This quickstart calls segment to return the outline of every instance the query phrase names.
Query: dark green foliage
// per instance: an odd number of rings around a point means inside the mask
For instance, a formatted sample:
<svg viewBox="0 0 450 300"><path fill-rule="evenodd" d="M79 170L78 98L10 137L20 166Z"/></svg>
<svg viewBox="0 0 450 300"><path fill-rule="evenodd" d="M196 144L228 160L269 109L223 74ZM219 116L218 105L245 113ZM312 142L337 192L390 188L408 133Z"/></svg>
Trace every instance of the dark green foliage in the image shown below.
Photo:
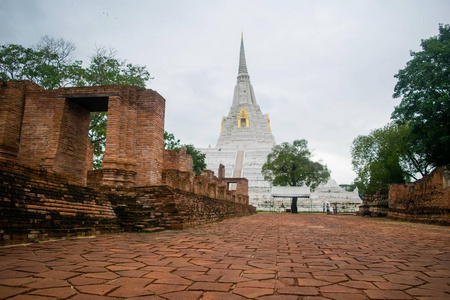
<svg viewBox="0 0 450 300"><path fill-rule="evenodd" d="M394 98L402 97L401 103L395 108L391 118L399 124L408 124L409 130L407 138L411 149L416 155L425 159L427 165L442 166L450 163L450 62L450 25L439 25L439 35L422 41L421 46L423 51L411 52L412 59L407 63L406 67L398 72L395 76L398 80L395 89Z"/></svg>
<svg viewBox="0 0 450 300"><path fill-rule="evenodd" d="M91 118L89 136L89 141L93 144L94 148L94 154L93 169L101 169L102 167L103 154L105 149L106 136L107 112L91 112Z"/></svg>
<svg viewBox="0 0 450 300"><path fill-rule="evenodd" d="M391 123L382 128L374 130L367 136L359 136L353 140L351 151L353 168L358 176L354 182L362 193L372 193L378 190L387 191L390 183L398 183L409 182L412 178L417 179L417 174L426 175L429 171L431 167L427 165L423 158L414 153L408 140L409 127L405 124L400 126L394 123Z"/></svg>
<svg viewBox="0 0 450 300"><path fill-rule="evenodd" d="M4 80L30 80L42 86L47 89L53 89L66 86L84 85L83 79L84 73L81 65L81 61L75 61L72 56L75 46L71 43L58 38L58 40L45 36L41 40L34 48L26 48L20 45L10 44L0 45L0 78Z"/></svg>
<svg viewBox="0 0 450 300"><path fill-rule="evenodd" d="M147 71L145 66L134 65L123 60L118 59L116 56L116 52L112 49L107 50L107 49L103 47L95 48L95 54L91 57L90 66L85 71L85 79L88 85L105 85L114 84L135 85L145 87L145 83L150 79L150 73Z"/></svg>
<svg viewBox="0 0 450 300"><path fill-rule="evenodd" d="M164 145L165 149L172 150L177 150L180 148L181 144L180 140L179 139L175 139L174 135L171 133L166 132L168 131L164 131Z"/></svg>
<svg viewBox="0 0 450 300"><path fill-rule="evenodd" d="M206 155L198 150L191 144L185 144L184 147L186 147L186 153L191 155L193 160L193 170L196 175L200 175L202 171L206 169L206 163L205 161Z"/></svg>
<svg viewBox="0 0 450 300"><path fill-rule="evenodd" d="M328 170L326 165L311 161L311 153L307 146L307 141L303 139L301 140L296 140L291 144L286 142L279 145L274 146L271 153L267 157L266 163L262 166L262 173L265 180L272 182L273 185L278 186L307 186L314 190L322 183L326 183L330 176L330 171Z"/></svg>

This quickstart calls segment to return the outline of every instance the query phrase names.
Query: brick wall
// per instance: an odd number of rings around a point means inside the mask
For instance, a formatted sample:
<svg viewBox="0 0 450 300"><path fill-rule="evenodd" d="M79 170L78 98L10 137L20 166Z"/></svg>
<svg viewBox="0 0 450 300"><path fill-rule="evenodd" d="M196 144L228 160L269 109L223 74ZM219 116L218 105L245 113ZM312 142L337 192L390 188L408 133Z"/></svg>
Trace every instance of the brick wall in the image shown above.
<svg viewBox="0 0 450 300"><path fill-rule="evenodd" d="M388 217L403 220L450 225L450 164L449 166L437 168L430 174L419 180L414 183L402 184L395 184L390 186L389 195L389 210Z"/></svg>
<svg viewBox="0 0 450 300"><path fill-rule="evenodd" d="M227 218L250 215L256 213L256 209L253 206L215 199L185 191L169 186L154 186L148 187L124 190L120 190L111 195L111 201L121 221L121 226L128 231L145 231L146 228L159 227L170 229L181 229L189 227L201 225L222 220Z"/></svg>
<svg viewBox="0 0 450 300"><path fill-rule="evenodd" d="M63 175L45 171L44 169L23 166L11 161L0 160L0 244L19 243L32 240L75 236L92 235L101 233L118 232L120 228L113 208L106 194L99 193L92 189L80 186L70 185L67 177Z"/></svg>
<svg viewBox="0 0 450 300"><path fill-rule="evenodd" d="M19 144L22 127L22 122L26 92L34 90L42 90L42 88L32 82L26 81L13 81L7 82L0 80L0 158L11 159L9 160L17 161L17 157L19 150Z"/></svg>
<svg viewBox="0 0 450 300"><path fill-rule="evenodd" d="M378 191L372 194L365 194L362 205L359 208L359 215L363 216L367 215L373 217L386 217L388 213L389 207L389 197L387 193Z"/></svg>
<svg viewBox="0 0 450 300"><path fill-rule="evenodd" d="M174 170L166 170L174 173L181 188L185 181L185 190L171 186L150 186L139 188L110 188L100 185L102 170L89 171L90 183L97 183L97 187L90 188L71 184L68 176L33 167L25 166L11 161L0 159L0 245L33 241L40 239L56 238L118 232L124 229L128 231L151 231L155 226L170 229L178 229L205 224L227 218L250 215L256 213L255 207L248 205L248 196L237 195L235 191L225 191L225 183L217 188L215 197L210 197L211 185L206 185L210 189L205 189L203 194L195 194L186 187L192 187L193 173ZM206 176L196 176L207 180ZM213 184L217 178L212 176ZM184 181L179 179L187 175Z"/></svg>
<svg viewBox="0 0 450 300"><path fill-rule="evenodd" d="M163 170L162 177L162 184L177 188L188 192L193 192L193 185L195 176L193 172L191 172L181 171L173 169L169 169L167 170Z"/></svg>
<svg viewBox="0 0 450 300"><path fill-rule="evenodd" d="M34 239L114 232L119 231L119 225L128 230L139 230L150 227L180 228L198 225L230 217L255 213L255 209L248 205L248 181L242 178L232 179L237 185L236 190L228 191L226 179L218 179L212 171L206 170L199 176L194 176L192 169L192 159L183 147L178 153L164 151L164 126L165 100L157 92L134 86L112 85L108 86L63 88L55 90L45 90L27 81L15 82L0 82L0 175L0 243L7 241L19 242ZM92 170L92 145L87 141L91 111L108 111L106 146L102 170Z"/></svg>
<svg viewBox="0 0 450 300"><path fill-rule="evenodd" d="M164 170L177 170L181 171L190 172L193 170L193 163L191 155L187 154L186 152L186 148L182 147L183 148L180 148L178 152L171 150L164 150L163 167Z"/></svg>
<svg viewBox="0 0 450 300"><path fill-rule="evenodd" d="M0 157L33 166L70 175L73 184L85 185L90 162L85 160L90 151L87 139L89 127L90 111L108 111L106 148L103 163L103 184L113 186L160 185L162 178L164 142L163 138L164 128L165 100L157 92L134 86L115 85L91 87L75 87L52 90L44 90L40 87L27 81L13 82L0 81ZM136 161L139 156L139 165Z"/></svg>

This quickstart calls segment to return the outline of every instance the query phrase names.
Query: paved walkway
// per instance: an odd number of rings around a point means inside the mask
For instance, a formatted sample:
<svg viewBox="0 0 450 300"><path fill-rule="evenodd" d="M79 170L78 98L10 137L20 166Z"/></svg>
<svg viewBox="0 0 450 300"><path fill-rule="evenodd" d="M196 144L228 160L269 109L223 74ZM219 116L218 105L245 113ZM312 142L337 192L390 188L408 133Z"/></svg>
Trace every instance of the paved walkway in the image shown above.
<svg viewBox="0 0 450 300"><path fill-rule="evenodd" d="M350 216L271 214L259 214L254 216L230 220L184 231L168 231L151 234L133 234L107 235L91 238L54 241L24 246L0 248L0 298L17 299L110 299L119 298L142 299L245 299L249 298L276 299L450 299L450 227L443 227Z"/></svg>

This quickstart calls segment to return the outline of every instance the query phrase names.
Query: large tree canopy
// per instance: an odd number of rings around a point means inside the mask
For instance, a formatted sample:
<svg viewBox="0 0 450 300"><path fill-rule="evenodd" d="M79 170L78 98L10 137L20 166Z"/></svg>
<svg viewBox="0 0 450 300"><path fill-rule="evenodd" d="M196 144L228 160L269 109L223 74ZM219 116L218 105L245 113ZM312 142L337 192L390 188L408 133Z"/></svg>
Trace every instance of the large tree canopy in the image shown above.
<svg viewBox="0 0 450 300"><path fill-rule="evenodd" d="M314 190L321 184L326 183L330 176L330 172L327 168L327 166L311 160L312 155L307 146L307 141L303 139L299 140L295 140L292 144L285 142L279 145L274 146L271 153L267 157L266 163L262 166L262 173L266 181L270 181L274 186L307 186Z"/></svg>
<svg viewBox="0 0 450 300"><path fill-rule="evenodd" d="M374 130L367 136L359 136L354 139L351 150L353 168L358 176L355 181L356 184L361 193L372 193L378 190L387 191L389 184L406 182L415 177L417 173L427 172L427 168L423 169L422 162L418 157L410 157L406 139L408 128L404 125L399 127L398 125L391 123L382 128Z"/></svg>
<svg viewBox="0 0 450 300"><path fill-rule="evenodd" d="M439 25L439 35L422 41L421 46L423 51L411 52L412 59L407 63L406 67L398 72L395 76L398 80L395 89L394 98L402 97L401 102L395 109L391 118L399 124L408 124L409 130L407 138L411 149L417 156L425 157L427 164L435 166L450 164L450 46L450 25Z"/></svg>
<svg viewBox="0 0 450 300"><path fill-rule="evenodd" d="M56 39L46 36L44 36L37 45L31 48L26 48L20 45L12 44L0 45L0 78L4 80L30 80L42 86L47 89L53 89L66 86L73 86L84 85L84 73L81 61L74 60L73 53L76 47L73 43L60 39Z"/></svg>

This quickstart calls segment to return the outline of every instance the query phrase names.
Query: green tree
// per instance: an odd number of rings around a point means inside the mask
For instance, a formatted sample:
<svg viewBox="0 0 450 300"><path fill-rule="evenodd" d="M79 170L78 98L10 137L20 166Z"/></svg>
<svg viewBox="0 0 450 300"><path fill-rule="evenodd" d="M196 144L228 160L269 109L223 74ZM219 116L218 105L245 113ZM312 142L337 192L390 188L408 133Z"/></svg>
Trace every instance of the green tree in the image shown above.
<svg viewBox="0 0 450 300"><path fill-rule="evenodd" d="M166 132L168 131L164 131L164 145L165 149L172 150L177 150L180 148L181 144L180 140L175 138L175 136L171 133Z"/></svg>
<svg viewBox="0 0 450 300"><path fill-rule="evenodd" d="M83 70L81 66L81 61L75 61L72 56L75 46L71 43L67 42L62 39L56 40L45 35L41 40L34 48L26 48L20 45L8 44L0 46L0 78L4 80L29 80L34 82L47 89L53 89L65 86L83 85Z"/></svg>
<svg viewBox="0 0 450 300"><path fill-rule="evenodd" d="M53 89L68 86L80 86L85 84L84 75L84 70L82 67L82 61L75 60L74 56L74 52L76 48L74 44L61 38L57 39L45 35L34 47L34 51L38 54L38 60L35 72L36 77L33 81L48 89Z"/></svg>
<svg viewBox="0 0 450 300"><path fill-rule="evenodd" d="M389 184L408 182L412 176L414 178L417 171L409 159L407 154L406 139L407 128L398 126L392 123L382 128L374 130L367 136L359 136L353 140L351 151L353 168L358 176L355 180L357 186L361 193L372 193L378 190L387 191Z"/></svg>
<svg viewBox="0 0 450 300"><path fill-rule="evenodd" d="M202 171L206 169L207 166L205 161L206 155L198 150L191 144L185 144L184 147L186 147L186 153L191 155L191 156L193 160L193 170L196 175L200 175Z"/></svg>
<svg viewBox="0 0 450 300"><path fill-rule="evenodd" d="M35 54L33 50L29 48L26 48L20 45L12 44L0 45L0 78L3 80L23 80L28 79L26 73L27 73L28 65L32 65L33 66L36 59L34 58Z"/></svg>
<svg viewBox="0 0 450 300"><path fill-rule="evenodd" d="M436 167L450 163L450 70L450 26L440 24L439 29L439 35L422 41L421 46L423 51L411 52L412 59L407 63L406 67L398 72L395 76L398 80L394 90L394 98L402 98L400 103L395 109L391 117L398 124L406 124L410 127L407 138L410 151L414 156L425 160L423 165Z"/></svg>
<svg viewBox="0 0 450 300"><path fill-rule="evenodd" d="M312 155L307 146L307 141L303 139L299 140L295 140L292 144L285 142L279 145L274 146L271 153L267 157L266 163L262 166L262 173L266 181L270 181L274 186L307 186L314 190L321 184L326 183L330 176L330 171L328 170L326 165L311 160Z"/></svg>
<svg viewBox="0 0 450 300"><path fill-rule="evenodd" d="M117 59L116 51L112 49L107 49L104 47L97 47L91 59L89 67L85 71L85 79L88 85L105 85L114 84L135 85L145 87L145 83L150 79L152 79L149 72L147 71L145 66L134 65L118 58Z"/></svg>
<svg viewBox="0 0 450 300"><path fill-rule="evenodd" d="M103 156L105 148L106 140L107 118L107 112L92 112L91 117L89 133L89 140L93 145L94 150L94 154L93 169L101 169L102 167Z"/></svg>

